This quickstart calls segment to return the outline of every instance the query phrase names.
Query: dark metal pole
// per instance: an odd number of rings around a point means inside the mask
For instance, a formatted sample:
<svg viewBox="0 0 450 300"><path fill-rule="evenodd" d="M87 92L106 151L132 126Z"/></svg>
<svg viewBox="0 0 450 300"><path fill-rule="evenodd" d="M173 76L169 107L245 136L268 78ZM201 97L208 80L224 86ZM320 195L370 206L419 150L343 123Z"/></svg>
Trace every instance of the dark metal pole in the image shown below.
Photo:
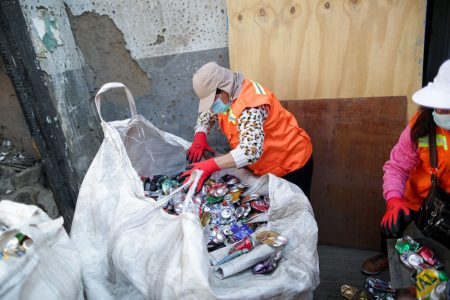
<svg viewBox="0 0 450 300"><path fill-rule="evenodd" d="M65 227L68 232L70 231L77 195L70 187L68 180L71 171L65 151L65 138L60 126L53 122L49 124L44 117L49 115L53 116L57 115L55 107L48 87L46 75L37 65L37 56L31 40L30 33L18 0L1 0L0 5L0 54L4 61L7 73L11 79L32 137L39 150L49 181L50 186L54 193L57 206L64 219Z"/></svg>

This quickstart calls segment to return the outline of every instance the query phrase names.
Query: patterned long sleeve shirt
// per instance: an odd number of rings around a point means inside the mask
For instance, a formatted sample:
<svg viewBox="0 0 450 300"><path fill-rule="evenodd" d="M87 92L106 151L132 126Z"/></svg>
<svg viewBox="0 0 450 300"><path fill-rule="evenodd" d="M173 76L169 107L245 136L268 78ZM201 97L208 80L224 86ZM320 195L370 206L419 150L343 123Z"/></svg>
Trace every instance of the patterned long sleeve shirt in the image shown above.
<svg viewBox="0 0 450 300"><path fill-rule="evenodd" d="M263 126L268 115L269 109L268 104L256 107L244 109L238 119L237 126L239 134L240 142L238 146L230 152L238 168L253 164L262 156L263 152L264 137L265 137ZM197 124L195 128L195 132L204 132L208 134L210 130L215 123L218 117L212 110L208 110L198 115Z"/></svg>

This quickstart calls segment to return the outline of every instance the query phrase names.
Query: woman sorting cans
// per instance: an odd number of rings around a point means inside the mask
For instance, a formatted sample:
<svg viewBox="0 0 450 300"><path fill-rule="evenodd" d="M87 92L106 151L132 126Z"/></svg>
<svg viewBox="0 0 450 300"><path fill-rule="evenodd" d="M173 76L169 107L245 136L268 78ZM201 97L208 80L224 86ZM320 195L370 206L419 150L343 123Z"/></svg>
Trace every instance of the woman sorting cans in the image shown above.
<svg viewBox="0 0 450 300"><path fill-rule="evenodd" d="M418 91L412 97L413 101L420 106L418 111L412 118L401 134L398 142L391 151L390 158L384 165L383 188L383 194L386 201L386 211L381 220L382 244L382 253L368 259L362 264L361 271L366 274L372 275L380 272L389 266L386 245L386 238L401 237L405 228L409 222L417 217L419 210L431 187L431 172L437 172L438 184L447 194L450 190L450 74L450 59L442 64L434 81ZM433 125L435 125L436 139L437 167L435 171L430 165L430 149L429 132Z"/></svg>
<svg viewBox="0 0 450 300"><path fill-rule="evenodd" d="M311 181L313 168L312 147L310 138L304 129L300 128L294 116L283 108L276 96L270 91L259 84L213 62L209 62L196 71L193 77L193 88L199 99L198 118L193 143L186 153L191 169L181 175L189 177L194 170L203 170L198 186L199 190L204 181L213 173L222 169L235 167L239 168L246 167L258 176L270 173L283 178L299 186L309 199L310 195ZM232 150L227 154L201 161L205 151L214 151L209 145L206 138L210 130L216 121L229 143Z"/></svg>

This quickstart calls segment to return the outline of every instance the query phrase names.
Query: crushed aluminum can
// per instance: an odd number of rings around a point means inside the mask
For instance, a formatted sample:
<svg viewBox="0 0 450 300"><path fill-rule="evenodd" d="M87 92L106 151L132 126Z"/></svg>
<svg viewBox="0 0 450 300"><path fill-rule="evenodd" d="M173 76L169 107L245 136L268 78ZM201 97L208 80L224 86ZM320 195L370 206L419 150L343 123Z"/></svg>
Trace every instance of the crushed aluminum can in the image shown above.
<svg viewBox="0 0 450 300"><path fill-rule="evenodd" d="M410 246L408 242L403 240L404 239L399 239L395 245L395 248L398 253L401 254L409 250L410 250Z"/></svg>
<svg viewBox="0 0 450 300"><path fill-rule="evenodd" d="M215 185L216 183L216 181L210 178L206 180L204 184L206 186L211 187Z"/></svg>
<svg viewBox="0 0 450 300"><path fill-rule="evenodd" d="M236 187L233 187L229 189L229 194L233 196L232 197L230 201L231 203L235 203L239 201L240 200L241 190Z"/></svg>
<svg viewBox="0 0 450 300"><path fill-rule="evenodd" d="M420 244L411 237L412 236L407 235L402 238L410 244L410 250L412 251L416 251L420 248Z"/></svg>
<svg viewBox="0 0 450 300"><path fill-rule="evenodd" d="M227 194L225 195L223 200L228 203L231 203L232 198L233 200L233 195L231 194Z"/></svg>
<svg viewBox="0 0 450 300"><path fill-rule="evenodd" d="M161 189L162 189L164 194L167 195L168 195L179 185L177 181L170 179L166 179L165 181L161 183Z"/></svg>
<svg viewBox="0 0 450 300"><path fill-rule="evenodd" d="M212 239L214 243L219 244L221 244L225 242L226 236L219 230L217 231L213 231L212 235Z"/></svg>
<svg viewBox="0 0 450 300"><path fill-rule="evenodd" d="M249 251L253 249L254 245L255 244L253 239L249 236L248 236L243 239L235 244L229 251L228 254L231 254L238 251L246 249Z"/></svg>
<svg viewBox="0 0 450 300"><path fill-rule="evenodd" d="M419 265L419 264L423 263L423 259L416 253L410 250L408 250L406 251L400 255L400 259L403 264L407 267L411 269L416 269Z"/></svg>
<svg viewBox="0 0 450 300"><path fill-rule="evenodd" d="M255 210L261 212L267 212L269 208L269 204L262 200L258 200L250 202L250 206Z"/></svg>
<svg viewBox="0 0 450 300"><path fill-rule="evenodd" d="M417 250L417 254L421 256L425 262L431 266L443 265L437 261L437 260L433 251L427 247L423 246Z"/></svg>
<svg viewBox="0 0 450 300"><path fill-rule="evenodd" d="M203 211L201 215L200 220L202 226L205 227L209 224L211 220L211 216L210 212Z"/></svg>
<svg viewBox="0 0 450 300"><path fill-rule="evenodd" d="M231 226L229 225L223 225L221 229L221 230L227 237L233 235L233 231L231 230Z"/></svg>
<svg viewBox="0 0 450 300"><path fill-rule="evenodd" d="M374 289L379 291L391 293L395 293L395 289L394 289L389 281L385 281L380 279L377 279L372 277L368 277L366 280L366 286L369 287L374 288Z"/></svg>
<svg viewBox="0 0 450 300"><path fill-rule="evenodd" d="M236 240L239 241L243 239L247 236L252 234L253 232L253 230L246 224L239 225L238 223L231 225L231 230L233 231L233 235Z"/></svg>
<svg viewBox="0 0 450 300"><path fill-rule="evenodd" d="M256 237L259 241L260 242L276 248L281 247L288 243L288 239L284 236L283 236L276 232L272 231L262 231L257 234Z"/></svg>
<svg viewBox="0 0 450 300"><path fill-rule="evenodd" d="M222 209L220 214L221 218L226 219L230 219L233 215L233 210L231 208L227 207L226 207Z"/></svg>
<svg viewBox="0 0 450 300"><path fill-rule="evenodd" d="M215 197L211 195L208 195L206 198L207 203L212 204L218 203L222 201L224 197L223 196L221 197Z"/></svg>
<svg viewBox="0 0 450 300"><path fill-rule="evenodd" d="M255 274L268 274L272 272L276 269L278 261L283 257L281 253L283 252L279 251L274 255L273 255L269 258L255 265L252 269L252 273Z"/></svg>
<svg viewBox="0 0 450 300"><path fill-rule="evenodd" d="M226 194L227 194L228 190L225 186L222 186L215 188L210 191L210 195L214 196L212 197L217 197L217 198L221 197L223 199Z"/></svg>
<svg viewBox="0 0 450 300"><path fill-rule="evenodd" d="M245 207L241 206L240 206L236 208L234 214L237 220L238 219L239 219L243 217L245 213L246 209Z"/></svg>
<svg viewBox="0 0 450 300"><path fill-rule="evenodd" d="M192 203L195 205L201 205L203 201L203 198L199 195L195 195L192 199Z"/></svg>
<svg viewBox="0 0 450 300"><path fill-rule="evenodd" d="M434 269L427 269L417 274L416 279L416 294L418 299L429 299L432 292L434 288L436 288L439 283L443 282L448 281L448 277L440 272Z"/></svg>
<svg viewBox="0 0 450 300"><path fill-rule="evenodd" d="M227 180L226 179L226 184L230 186L231 185L235 185L241 182L240 181L237 177L232 176L232 177Z"/></svg>
<svg viewBox="0 0 450 300"><path fill-rule="evenodd" d="M432 291L430 295L430 300L442 300L440 299L446 300L450 299L450 281L446 281L448 282L442 282L437 285Z"/></svg>
<svg viewBox="0 0 450 300"><path fill-rule="evenodd" d="M242 204L253 201L258 200L260 196L259 194L253 194L245 196L243 200L241 202Z"/></svg>
<svg viewBox="0 0 450 300"><path fill-rule="evenodd" d="M179 215L180 214L182 213L183 209L183 203L181 202L175 202L173 208L175 213Z"/></svg>

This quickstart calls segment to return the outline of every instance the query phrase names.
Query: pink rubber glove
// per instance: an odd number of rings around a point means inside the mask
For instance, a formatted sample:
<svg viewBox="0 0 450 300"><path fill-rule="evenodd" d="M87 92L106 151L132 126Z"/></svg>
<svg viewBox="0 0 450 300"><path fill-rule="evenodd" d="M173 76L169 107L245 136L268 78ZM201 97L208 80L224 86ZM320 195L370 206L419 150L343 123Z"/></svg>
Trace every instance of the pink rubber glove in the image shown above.
<svg viewBox="0 0 450 300"><path fill-rule="evenodd" d="M180 175L182 177L188 177L184 180L183 184L187 182L189 179L193 171L198 170L202 170L203 172L198 182L197 189L196 187L196 192L199 192L201 189L205 180L211 176L211 174L221 169L217 164L214 159L215 158L210 159L189 165L188 168L191 167L190 169Z"/></svg>
<svg viewBox="0 0 450 300"><path fill-rule="evenodd" d="M192 144L190 148L187 150L186 155L187 160L191 163L200 161L203 155L205 150L209 151L213 153L214 153L214 151L209 145L206 138L206 133L202 132L198 132L194 135L194 139Z"/></svg>
<svg viewBox="0 0 450 300"><path fill-rule="evenodd" d="M392 198L387 201L386 211L381 221L381 229L384 234L388 237L396 237L401 234L404 229L406 225L411 219L410 211L404 204L403 200L399 198Z"/></svg>

